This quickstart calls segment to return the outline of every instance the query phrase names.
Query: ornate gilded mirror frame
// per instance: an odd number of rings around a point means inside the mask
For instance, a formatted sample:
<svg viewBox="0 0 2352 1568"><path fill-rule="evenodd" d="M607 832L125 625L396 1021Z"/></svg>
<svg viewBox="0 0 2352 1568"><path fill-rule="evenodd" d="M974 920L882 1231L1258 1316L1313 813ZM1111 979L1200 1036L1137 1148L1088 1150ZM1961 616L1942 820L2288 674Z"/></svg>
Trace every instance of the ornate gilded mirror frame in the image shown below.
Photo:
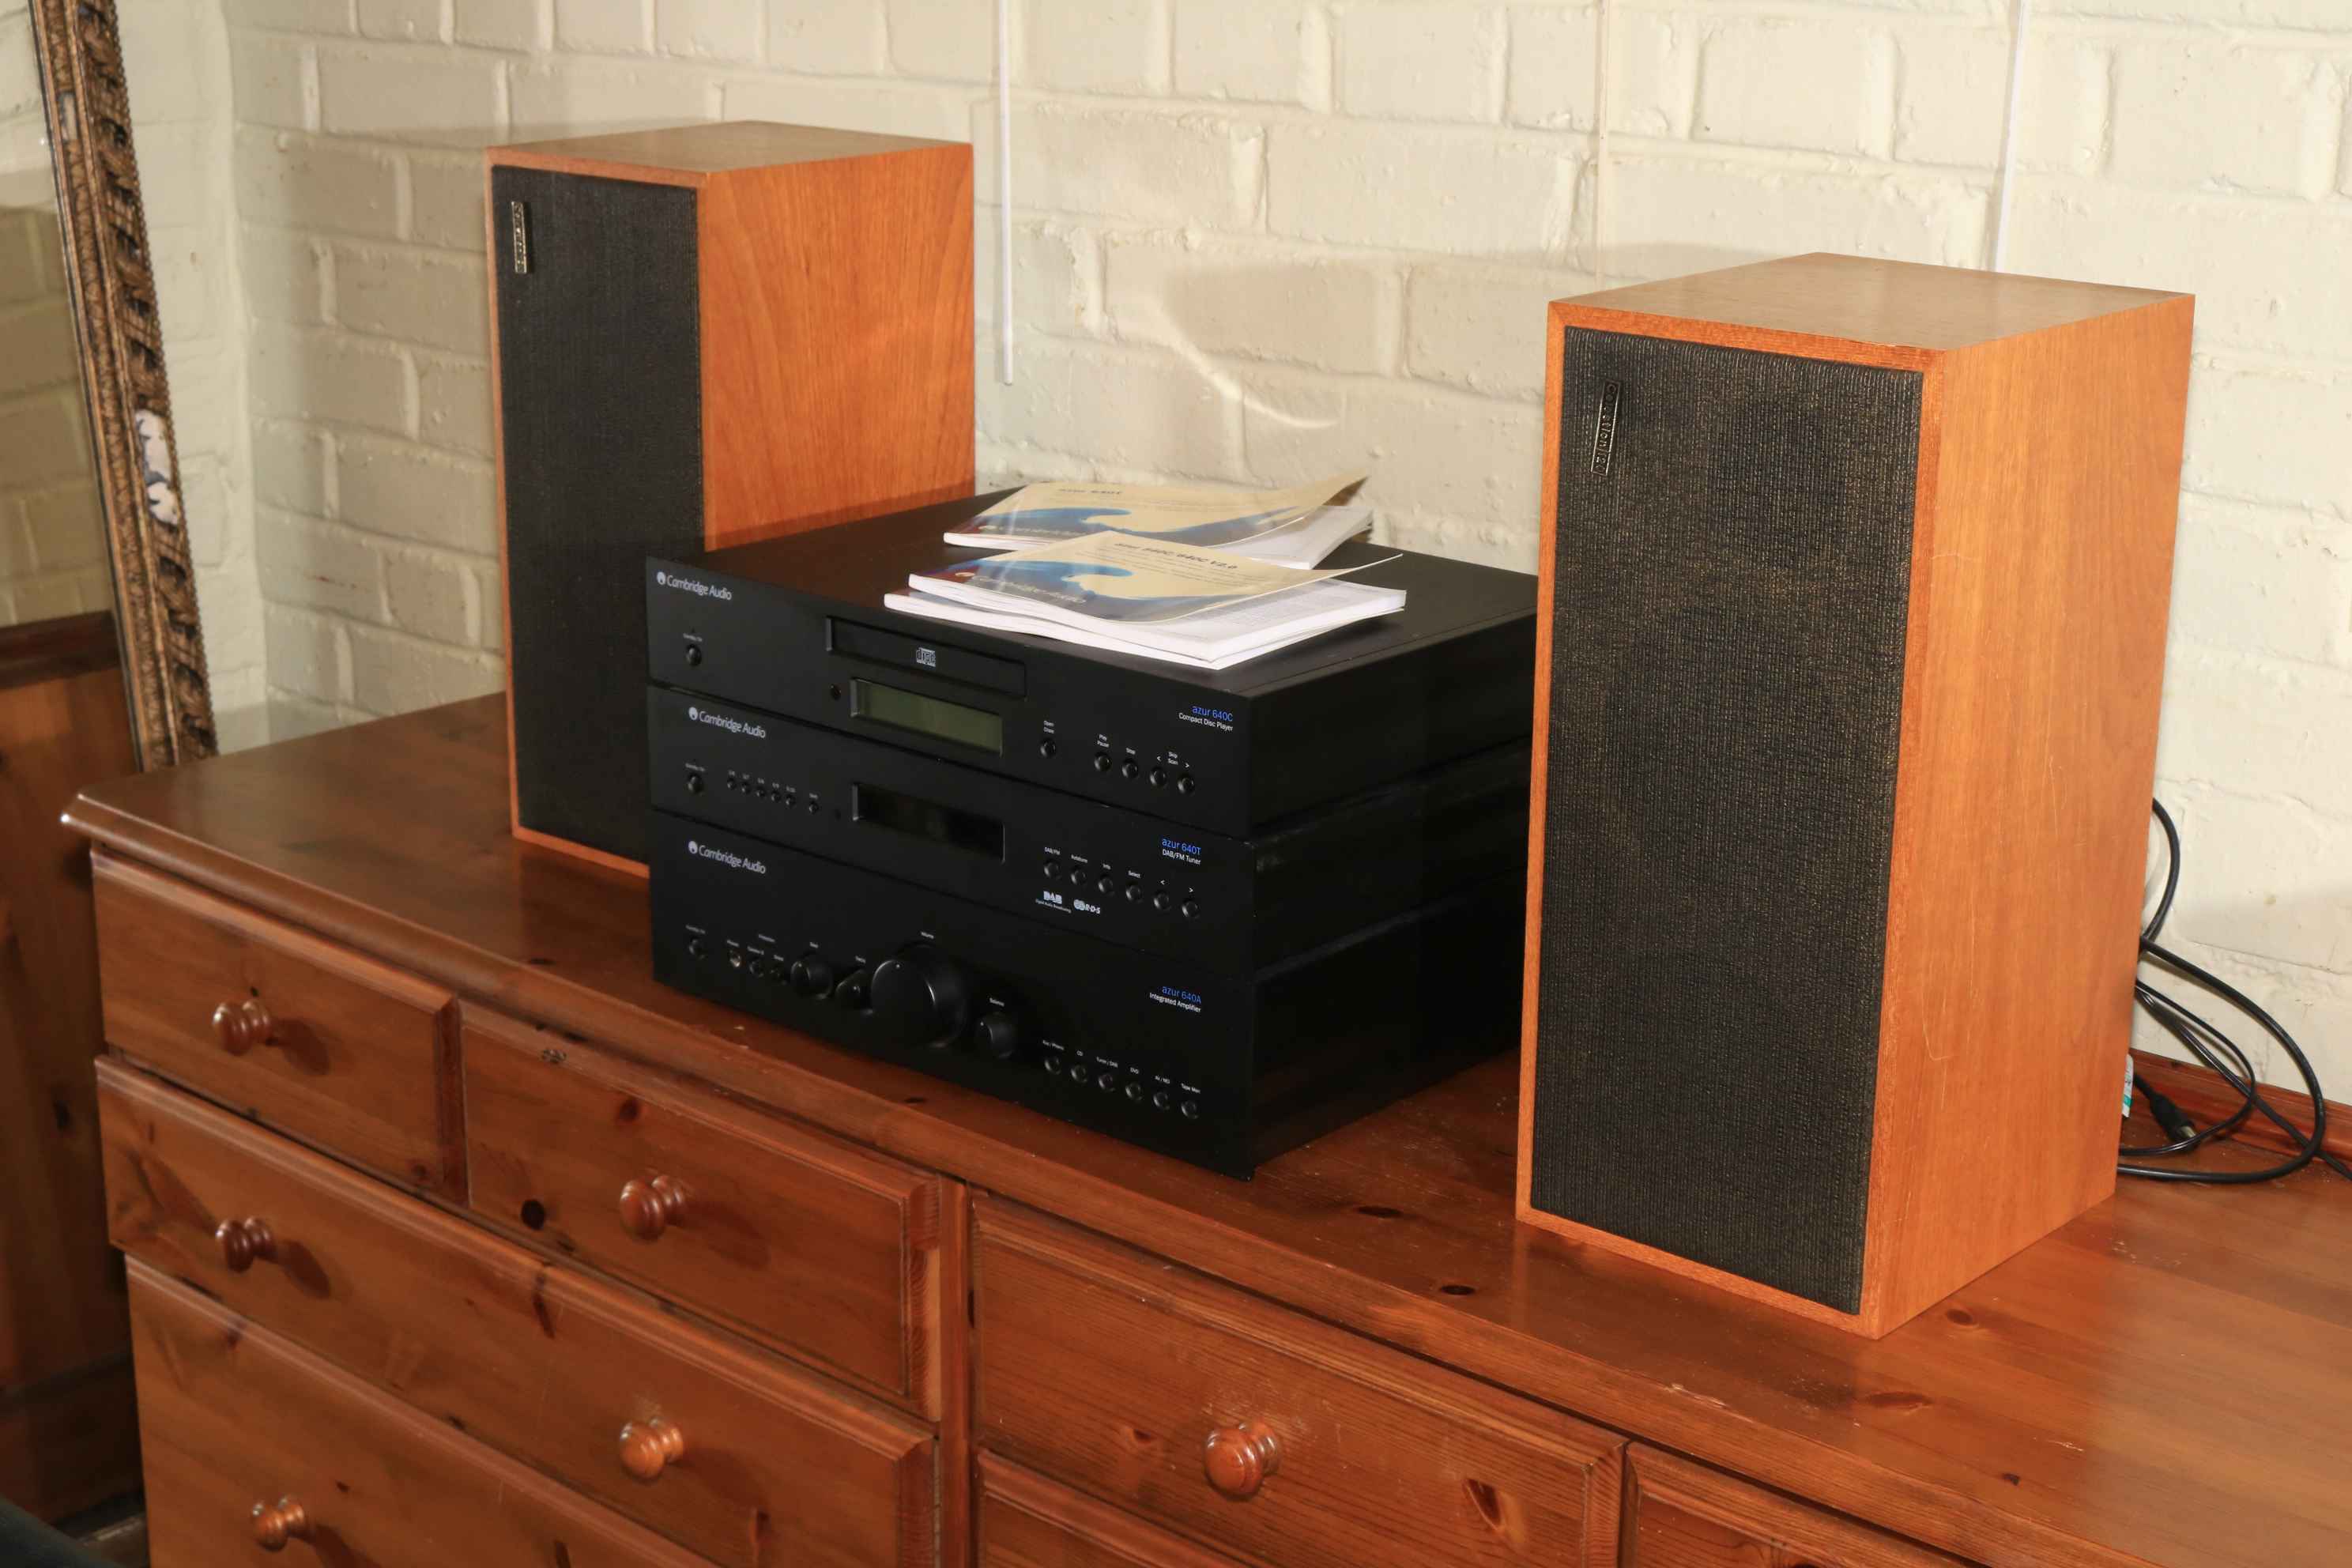
<svg viewBox="0 0 2352 1568"><path fill-rule="evenodd" d="M32 28L42 75L67 271L106 524L126 686L140 766L151 769L212 755L217 747L193 565L186 531L155 288L152 271L114 0L29 0Z"/></svg>

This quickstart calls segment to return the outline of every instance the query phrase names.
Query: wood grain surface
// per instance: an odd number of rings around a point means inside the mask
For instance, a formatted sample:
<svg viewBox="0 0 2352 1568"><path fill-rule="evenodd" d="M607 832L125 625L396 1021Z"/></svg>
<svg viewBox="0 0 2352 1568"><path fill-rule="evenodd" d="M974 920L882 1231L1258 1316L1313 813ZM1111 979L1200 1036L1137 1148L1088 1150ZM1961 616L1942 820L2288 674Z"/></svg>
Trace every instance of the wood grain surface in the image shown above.
<svg viewBox="0 0 2352 1568"><path fill-rule="evenodd" d="M126 1489L137 1476L135 1422L128 1391L127 1335L120 1263L106 1244L94 1092L88 1064L102 1043L88 849L59 817L78 789L135 766L121 675L112 663L112 620L105 616L0 633L0 1496L39 1517L55 1518Z"/></svg>
<svg viewBox="0 0 2352 1568"><path fill-rule="evenodd" d="M652 981L643 883L515 843L507 830L502 705L491 697L105 785L75 804L74 821L107 844L519 1017L576 1032L908 1162L950 1174L1446 1366L1995 1568L2333 1568L2352 1557L2352 1509L2340 1458L2352 1446L2352 1187L2321 1170L2252 1191L2131 1185L1878 1342L1860 1340L1515 1223L1516 1064L1490 1062L1266 1164L1251 1184L1223 1179L667 990ZM2216 1150L2206 1158L2240 1166L2273 1158L2266 1150Z"/></svg>
<svg viewBox="0 0 2352 1568"><path fill-rule="evenodd" d="M556 1485L534 1471L467 1439L143 1265L132 1263L131 1291L147 1459L145 1499L152 1568L211 1568L265 1557L256 1540L256 1510L299 1508L306 1534L278 1549L286 1561L373 1568L447 1568L453 1564L559 1564L568 1568L708 1568L705 1561Z"/></svg>
<svg viewBox="0 0 2352 1568"><path fill-rule="evenodd" d="M471 1208L494 1224L597 1267L935 1415L937 1375L920 1361L939 1341L941 1179L688 1089L672 1079L474 1008L467 1016L463 1044ZM659 1181L682 1195L680 1216L650 1240L628 1228L620 1201L625 1185Z"/></svg>
<svg viewBox="0 0 2352 1568"><path fill-rule="evenodd" d="M198 1288L232 1310L380 1385L437 1418L729 1568L793 1564L909 1568L935 1555L934 1442L929 1431L630 1298L541 1261L110 1060L100 1063L112 1237L133 1258ZM624 1456L626 1428L658 1420L684 1432L684 1454L649 1483L632 1473ZM276 1238L275 1257L240 1270L225 1261L215 1233L224 1220L262 1218Z"/></svg>
<svg viewBox="0 0 2352 1568"><path fill-rule="evenodd" d="M166 1075L239 1109L267 1107L268 1119L298 1136L411 1185L454 1196L462 1194L462 1134L457 1106L454 1009L446 991L130 863L100 855L96 863L98 931L105 957L100 973L107 1043ZM251 1006L263 1037L249 1044L225 1039L215 1016Z"/></svg>
<svg viewBox="0 0 2352 1568"><path fill-rule="evenodd" d="M1512 1563L1605 1568L1616 1562L1622 1437L1379 1348L1001 1203L983 1202L977 1209L975 1436L982 1447L1248 1558L1286 1568L1371 1568L1374 1564ZM1219 1465L1222 1442L1249 1458L1244 1465Z"/></svg>
<svg viewBox="0 0 2352 1568"><path fill-rule="evenodd" d="M1132 1516L1048 1481L1003 1460L983 1454L980 1463L979 1568L1236 1568L1232 1561L1150 1526Z"/></svg>
<svg viewBox="0 0 2352 1568"><path fill-rule="evenodd" d="M1636 1445L1627 1455L1624 1568L1965 1568L1958 1560L1905 1542L1667 1454Z"/></svg>

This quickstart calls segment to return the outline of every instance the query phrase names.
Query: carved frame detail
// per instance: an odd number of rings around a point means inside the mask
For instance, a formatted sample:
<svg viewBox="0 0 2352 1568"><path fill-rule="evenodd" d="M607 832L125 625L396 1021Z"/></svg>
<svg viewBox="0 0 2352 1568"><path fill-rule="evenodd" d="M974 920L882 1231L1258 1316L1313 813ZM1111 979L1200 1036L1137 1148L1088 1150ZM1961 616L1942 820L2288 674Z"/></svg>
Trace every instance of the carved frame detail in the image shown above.
<svg viewBox="0 0 2352 1568"><path fill-rule="evenodd" d="M142 768L150 769L214 755L217 742L182 492L157 303L150 257L114 0L29 0L32 31L42 74L67 270L98 476L104 502L119 630L133 738Z"/></svg>

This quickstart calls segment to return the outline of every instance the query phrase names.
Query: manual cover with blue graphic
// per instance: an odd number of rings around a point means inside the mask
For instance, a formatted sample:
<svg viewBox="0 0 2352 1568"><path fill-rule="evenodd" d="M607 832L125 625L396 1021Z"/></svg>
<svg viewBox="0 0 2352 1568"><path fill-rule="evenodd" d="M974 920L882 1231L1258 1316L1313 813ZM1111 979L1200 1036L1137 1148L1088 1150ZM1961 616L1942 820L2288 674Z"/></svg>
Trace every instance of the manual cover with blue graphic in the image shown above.
<svg viewBox="0 0 2352 1568"><path fill-rule="evenodd" d="M1370 508L1329 505L1332 498L1360 483L1365 476L1352 473L1286 489L1244 492L1198 488L1133 485L1104 481L1045 481L1026 486L943 537L949 544L988 549L1015 549L1111 532L1133 534L1170 542L1217 549L1286 565L1311 568L1341 542L1370 528Z"/></svg>
<svg viewBox="0 0 2352 1568"><path fill-rule="evenodd" d="M919 614L1217 668L1362 619L1392 613L1405 603L1404 591L1342 582L1343 570L1296 568L1134 535L1108 531L910 575L911 595L889 595L889 606Z"/></svg>

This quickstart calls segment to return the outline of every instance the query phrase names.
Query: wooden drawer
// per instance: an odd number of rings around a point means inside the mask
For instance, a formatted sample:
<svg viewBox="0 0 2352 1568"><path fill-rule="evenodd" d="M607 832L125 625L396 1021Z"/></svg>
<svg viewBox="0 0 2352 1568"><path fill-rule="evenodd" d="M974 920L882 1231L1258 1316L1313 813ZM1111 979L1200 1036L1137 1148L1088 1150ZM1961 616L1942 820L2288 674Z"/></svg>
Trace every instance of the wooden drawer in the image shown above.
<svg viewBox="0 0 2352 1568"><path fill-rule="evenodd" d="M940 1315L955 1287L941 1275L941 1180L702 1092L690 1099L673 1080L541 1030L467 1008L465 1022L464 1069L471 1206L494 1223L537 1233L540 1239L773 1344L813 1357L886 1395L938 1415Z"/></svg>
<svg viewBox="0 0 2352 1568"><path fill-rule="evenodd" d="M1607 1433L1005 1205L978 1205L976 1440L984 1447L1222 1548L1282 1568L1521 1563L1593 1568L1614 1562L1622 1440Z"/></svg>
<svg viewBox="0 0 2352 1568"><path fill-rule="evenodd" d="M978 1529L978 1568L1234 1568L1232 1561L1180 1540L1138 1520L986 1455L981 1459L981 1498Z"/></svg>
<svg viewBox="0 0 2352 1568"><path fill-rule="evenodd" d="M1637 1445L1629 1449L1625 1530L1627 1568L1964 1568L1960 1560L1827 1513L1684 1459Z"/></svg>
<svg viewBox="0 0 2352 1568"><path fill-rule="evenodd" d="M569 1568L708 1568L702 1560L431 1420L133 1261L130 1279L151 1559L153 1568L213 1568L280 1552L289 1563L365 1564L372 1568L444 1568L452 1563L569 1564Z"/></svg>
<svg viewBox="0 0 2352 1568"><path fill-rule="evenodd" d="M100 1063L100 1089L110 1233L127 1252L492 1447L518 1458L722 1564L829 1564L897 1568L935 1562L935 1438L908 1420L511 1247L110 1061Z"/></svg>
<svg viewBox="0 0 2352 1568"><path fill-rule="evenodd" d="M93 855L105 1036L113 1047L204 1093L363 1165L453 1197L462 1194L455 1054L455 1014L449 994L417 979L102 852Z"/></svg>

